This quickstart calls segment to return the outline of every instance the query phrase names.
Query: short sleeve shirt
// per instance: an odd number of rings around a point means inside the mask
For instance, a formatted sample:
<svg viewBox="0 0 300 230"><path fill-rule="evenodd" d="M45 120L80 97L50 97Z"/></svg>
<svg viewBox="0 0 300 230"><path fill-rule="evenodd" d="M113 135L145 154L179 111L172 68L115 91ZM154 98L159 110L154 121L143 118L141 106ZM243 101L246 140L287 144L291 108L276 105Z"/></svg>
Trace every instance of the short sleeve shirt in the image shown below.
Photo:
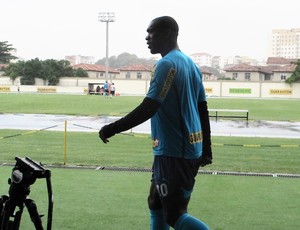
<svg viewBox="0 0 300 230"><path fill-rule="evenodd" d="M151 133L153 141L153 150L155 155L163 155L175 157L181 157L191 159L200 157L202 153L202 132L198 108L198 102L206 100L204 86L203 88L202 77L200 70L190 58L178 50L173 50L157 62L147 95L146 96L157 101L162 104L151 120Z"/></svg>

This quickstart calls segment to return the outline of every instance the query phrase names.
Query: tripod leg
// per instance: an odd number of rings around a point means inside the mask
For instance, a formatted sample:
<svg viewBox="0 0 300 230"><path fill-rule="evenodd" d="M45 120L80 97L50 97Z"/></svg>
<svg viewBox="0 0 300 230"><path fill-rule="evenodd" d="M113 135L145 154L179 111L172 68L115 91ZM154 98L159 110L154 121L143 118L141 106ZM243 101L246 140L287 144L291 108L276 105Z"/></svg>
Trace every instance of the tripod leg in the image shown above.
<svg viewBox="0 0 300 230"><path fill-rule="evenodd" d="M48 194L48 213L47 226L47 230L51 230L52 226L53 207L53 197L51 181L51 171L49 170L47 170L45 171L46 179Z"/></svg>
<svg viewBox="0 0 300 230"><path fill-rule="evenodd" d="M5 204L2 211L1 216L1 230L5 230L9 229L18 230L23 209L22 205L19 210L16 214L16 216L14 216L14 211L16 207L16 204L9 199L8 199ZM14 218L14 220L13 220L9 218Z"/></svg>
<svg viewBox="0 0 300 230"><path fill-rule="evenodd" d="M25 204L27 208L32 221L34 223L36 230L43 230L43 228L41 218L39 214L38 215L37 207L35 203L32 199L26 199L25 202Z"/></svg>
<svg viewBox="0 0 300 230"><path fill-rule="evenodd" d="M4 208L5 202L10 198L6 195L4 195L0 197L0 228L1 228L3 220L4 214Z"/></svg>
<svg viewBox="0 0 300 230"><path fill-rule="evenodd" d="M15 230L19 230L21 219L21 218L23 211L23 206L21 209L16 212L14 217L14 221L10 221L10 223L8 224L12 225L12 228L10 229Z"/></svg>

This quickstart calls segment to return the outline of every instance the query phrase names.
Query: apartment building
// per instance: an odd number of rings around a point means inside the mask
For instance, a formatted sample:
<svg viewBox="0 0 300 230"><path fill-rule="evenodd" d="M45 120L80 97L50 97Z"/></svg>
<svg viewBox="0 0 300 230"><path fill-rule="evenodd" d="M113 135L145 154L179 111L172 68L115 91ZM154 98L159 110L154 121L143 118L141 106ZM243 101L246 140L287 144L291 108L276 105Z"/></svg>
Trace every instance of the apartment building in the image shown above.
<svg viewBox="0 0 300 230"><path fill-rule="evenodd" d="M300 57L300 28L295 28L293 29L278 29L272 30L272 33L269 38L268 56L271 57L297 58L298 60Z"/></svg>
<svg viewBox="0 0 300 230"><path fill-rule="evenodd" d="M212 55L211 55L207 53L196 53L189 55L192 60L199 66L212 66Z"/></svg>
<svg viewBox="0 0 300 230"><path fill-rule="evenodd" d="M75 55L71 55L69 56L65 56L65 60L69 61L71 65L84 64L94 64L95 62L95 60L93 56L89 56Z"/></svg>

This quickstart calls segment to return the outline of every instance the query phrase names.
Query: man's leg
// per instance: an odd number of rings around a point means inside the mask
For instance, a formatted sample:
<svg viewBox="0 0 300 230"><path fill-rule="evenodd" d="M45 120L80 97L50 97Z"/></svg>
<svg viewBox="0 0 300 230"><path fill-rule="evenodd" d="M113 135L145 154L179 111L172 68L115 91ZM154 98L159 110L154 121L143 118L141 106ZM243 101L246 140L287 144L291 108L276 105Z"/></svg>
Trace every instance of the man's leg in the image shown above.
<svg viewBox="0 0 300 230"><path fill-rule="evenodd" d="M148 204L150 211L150 230L169 230L170 228L168 224L166 223L164 213L161 205L159 196L155 186L155 184L153 181L151 184L148 200Z"/></svg>
<svg viewBox="0 0 300 230"><path fill-rule="evenodd" d="M170 229L169 225L165 222L164 213L163 215L163 210L150 210L150 230L168 230Z"/></svg>
<svg viewBox="0 0 300 230"><path fill-rule="evenodd" d="M209 228L205 223L198 219L192 216L187 213L184 214L180 216L180 217L175 224L174 229L177 230L209 230Z"/></svg>
<svg viewBox="0 0 300 230"><path fill-rule="evenodd" d="M159 169L162 169L164 178L168 178L166 180L162 180L162 182L159 186L163 192L160 193L160 198L164 211L166 222L176 230L209 230L208 226L200 220L196 218L189 215L187 211L190 199L193 189L195 181L195 177L198 171L198 161L185 159L164 158L161 163L165 165Z"/></svg>
<svg viewBox="0 0 300 230"><path fill-rule="evenodd" d="M177 195L176 192L167 197L168 198L163 198L162 201L165 211L165 217L167 221L167 223L171 226L176 230L209 230L208 226L205 223L198 219L188 214L187 209L190 199L190 196L186 197L181 195Z"/></svg>

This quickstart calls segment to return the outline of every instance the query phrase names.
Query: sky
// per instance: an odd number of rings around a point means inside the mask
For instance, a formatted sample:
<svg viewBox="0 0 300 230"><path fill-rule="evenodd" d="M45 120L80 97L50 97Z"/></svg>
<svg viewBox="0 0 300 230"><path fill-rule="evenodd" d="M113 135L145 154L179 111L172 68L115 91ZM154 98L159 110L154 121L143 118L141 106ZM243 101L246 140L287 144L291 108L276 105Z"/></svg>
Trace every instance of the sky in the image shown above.
<svg viewBox="0 0 300 230"><path fill-rule="evenodd" d="M173 17L179 25L179 32L178 43L181 50L188 55L205 52L215 56L222 56L227 57L239 55L259 59L267 57L267 49L268 37L274 29L285 29L300 28L300 1L292 0L198 0L153 0L149 1L139 0L10 0L0 0L0 41L6 41L18 50L16 55L25 60L37 58L41 60L50 59L63 59L69 55L94 56L96 61L106 56L106 23L98 21L99 12L115 12L115 22L109 23L109 56L116 56L125 52L136 55L141 58L150 58L156 56L149 53L145 38L147 34L146 30L151 20L159 16L168 15Z"/></svg>

